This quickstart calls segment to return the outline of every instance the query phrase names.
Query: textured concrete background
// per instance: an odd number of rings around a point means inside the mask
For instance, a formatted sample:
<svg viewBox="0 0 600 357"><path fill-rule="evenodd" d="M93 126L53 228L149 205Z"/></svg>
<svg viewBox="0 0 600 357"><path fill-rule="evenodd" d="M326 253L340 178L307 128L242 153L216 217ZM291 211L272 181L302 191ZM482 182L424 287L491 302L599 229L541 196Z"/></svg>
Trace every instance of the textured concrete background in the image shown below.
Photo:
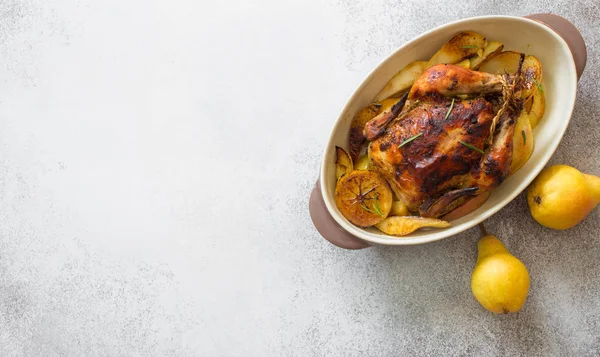
<svg viewBox="0 0 600 357"><path fill-rule="evenodd" d="M541 228L529 216L523 194L486 223L531 270L532 292L521 314L494 317L473 300L468 286L479 232L472 230L444 241L421 246L344 251L328 244L315 232L307 213L307 198L317 175L320 156L334 120L348 96L377 62L402 43L437 25L474 15L552 12L568 17L580 28L588 44L588 66L580 84L573 120L552 162L570 164L590 173L600 174L599 2L534 0L522 3L498 1L329 1L234 0L225 2L188 0L4 0L0 2L0 344L0 356L439 356L443 355L528 356L591 356L600 354L600 214L598 209L572 231L559 232Z"/></svg>

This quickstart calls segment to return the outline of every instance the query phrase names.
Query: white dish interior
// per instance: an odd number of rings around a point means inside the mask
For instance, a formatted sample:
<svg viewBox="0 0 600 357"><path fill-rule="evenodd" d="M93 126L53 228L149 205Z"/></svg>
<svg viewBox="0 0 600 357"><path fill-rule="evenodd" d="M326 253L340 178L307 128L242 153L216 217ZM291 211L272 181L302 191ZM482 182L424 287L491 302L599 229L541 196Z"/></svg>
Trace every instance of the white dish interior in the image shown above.
<svg viewBox="0 0 600 357"><path fill-rule="evenodd" d="M548 27L528 19L517 17L495 16L487 16L461 20L437 28L425 33L402 46L375 68L352 95L342 111L334 127L324 154L321 170L321 188L325 203L332 216L342 227L356 237L375 244L394 245L419 244L434 241L455 235L480 223L498 211L524 190L544 167L556 149L569 124L576 97L577 76L574 61L568 46L562 38ZM494 190L486 203L473 212L452 222L452 226L444 229L419 230L405 237L394 237L382 233L375 228L363 229L355 226L342 216L336 206L334 194L336 181L335 174L335 146L347 148L348 132L353 117L359 109L369 104L391 77L407 64L417 60L427 60L456 32L470 30L480 33L489 39L504 42L504 50L512 50L534 55L540 59L543 67L543 81L546 98L546 109L544 117L534 131L535 147L530 159L519 171L504 181L498 188Z"/></svg>

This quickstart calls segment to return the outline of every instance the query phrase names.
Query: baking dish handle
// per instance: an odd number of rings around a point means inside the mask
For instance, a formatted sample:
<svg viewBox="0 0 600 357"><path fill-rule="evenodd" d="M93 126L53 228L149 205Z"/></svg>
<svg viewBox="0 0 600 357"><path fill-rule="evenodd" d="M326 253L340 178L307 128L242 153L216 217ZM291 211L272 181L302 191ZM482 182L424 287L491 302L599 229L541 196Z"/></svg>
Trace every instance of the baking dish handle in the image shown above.
<svg viewBox="0 0 600 357"><path fill-rule="evenodd" d="M353 236L341 227L330 214L326 206L321 191L320 182L318 179L310 195L309 208L310 214L314 225L322 236L331 243L339 247L347 249L361 249L369 247L367 243Z"/></svg>
<svg viewBox="0 0 600 357"><path fill-rule="evenodd" d="M568 20L558 15L547 13L539 13L525 16L527 18L538 22L548 27L562 37L568 45L574 59L578 79L580 78L586 65L587 57L587 52L585 42L579 30Z"/></svg>

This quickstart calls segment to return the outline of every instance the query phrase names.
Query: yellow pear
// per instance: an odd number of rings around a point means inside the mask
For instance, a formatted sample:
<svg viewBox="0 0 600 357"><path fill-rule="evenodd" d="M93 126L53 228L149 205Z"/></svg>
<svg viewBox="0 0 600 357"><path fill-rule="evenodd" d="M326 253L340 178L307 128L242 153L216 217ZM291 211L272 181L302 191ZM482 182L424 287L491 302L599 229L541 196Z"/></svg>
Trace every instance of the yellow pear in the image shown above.
<svg viewBox="0 0 600 357"><path fill-rule="evenodd" d="M540 224L553 229L568 229L578 224L600 203L600 177L584 174L572 167L564 165L556 165L544 169L532 183L527 194L528 204L533 218Z"/></svg>
<svg viewBox="0 0 600 357"><path fill-rule="evenodd" d="M471 278L471 287L473 295L482 306L493 313L503 314L520 311L527 297L530 285L530 277L527 269L521 261L508 252L500 240L494 236L488 234L483 227L484 235L478 242L478 259Z"/></svg>

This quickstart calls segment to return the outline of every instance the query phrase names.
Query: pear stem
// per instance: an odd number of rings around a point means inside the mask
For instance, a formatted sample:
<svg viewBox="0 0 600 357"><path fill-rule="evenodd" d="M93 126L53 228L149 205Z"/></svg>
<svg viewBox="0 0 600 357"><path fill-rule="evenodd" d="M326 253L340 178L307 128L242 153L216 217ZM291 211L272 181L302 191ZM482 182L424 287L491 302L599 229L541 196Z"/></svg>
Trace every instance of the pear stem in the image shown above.
<svg viewBox="0 0 600 357"><path fill-rule="evenodd" d="M481 231L483 236L487 236L488 234L488 233L485 227L482 221L482 223L479 224L479 227Z"/></svg>

